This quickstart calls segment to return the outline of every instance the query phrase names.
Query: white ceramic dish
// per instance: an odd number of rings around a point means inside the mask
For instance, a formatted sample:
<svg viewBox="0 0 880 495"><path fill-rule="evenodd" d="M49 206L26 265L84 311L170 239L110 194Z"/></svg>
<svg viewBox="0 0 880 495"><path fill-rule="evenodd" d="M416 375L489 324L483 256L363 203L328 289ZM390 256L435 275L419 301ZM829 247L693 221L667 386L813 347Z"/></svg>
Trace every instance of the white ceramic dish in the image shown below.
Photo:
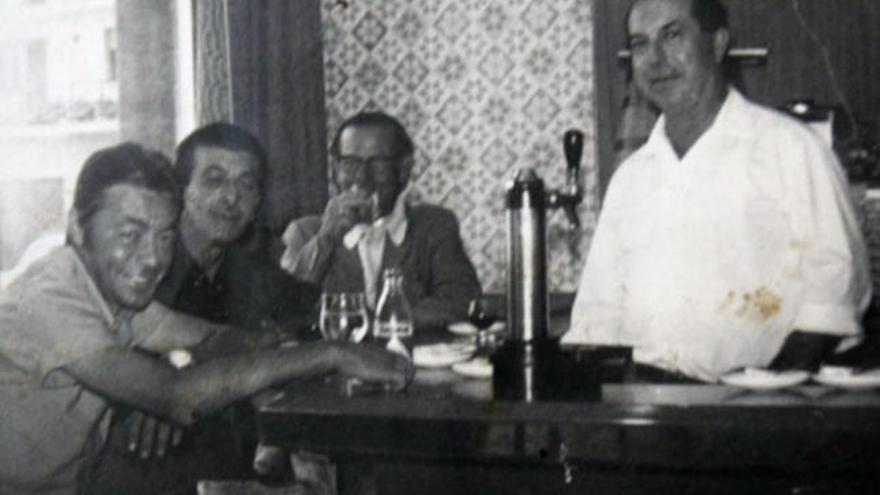
<svg viewBox="0 0 880 495"><path fill-rule="evenodd" d="M475 351L474 344L453 342L455 343L442 343L422 346L418 346L413 349L413 362L417 367L437 368L448 367L467 360L472 356Z"/></svg>
<svg viewBox="0 0 880 495"><path fill-rule="evenodd" d="M487 357L478 357L473 359L452 365L452 370L461 375L473 378L491 378L493 373L493 366Z"/></svg>
<svg viewBox="0 0 880 495"><path fill-rule="evenodd" d="M742 371L732 373L725 375L720 378L722 382L728 385L753 390L774 390L799 385L810 379L810 373L801 370L775 371L751 368L748 368Z"/></svg>
<svg viewBox="0 0 880 495"><path fill-rule="evenodd" d="M477 327L471 323L463 321L450 324L447 327L450 332L456 335L468 336L472 335L476 335L478 331Z"/></svg>
<svg viewBox="0 0 880 495"><path fill-rule="evenodd" d="M820 384L832 387L853 390L865 390L880 387L880 369L876 369L865 371L856 371L851 368L833 367L822 367L819 372L813 375L811 379Z"/></svg>
<svg viewBox="0 0 880 495"><path fill-rule="evenodd" d="M471 323L466 321L450 323L447 328L453 334L464 336L472 336L477 334L479 330L476 326ZM506 329L506 325L504 321L496 321L485 330L490 333L496 333L504 331Z"/></svg>

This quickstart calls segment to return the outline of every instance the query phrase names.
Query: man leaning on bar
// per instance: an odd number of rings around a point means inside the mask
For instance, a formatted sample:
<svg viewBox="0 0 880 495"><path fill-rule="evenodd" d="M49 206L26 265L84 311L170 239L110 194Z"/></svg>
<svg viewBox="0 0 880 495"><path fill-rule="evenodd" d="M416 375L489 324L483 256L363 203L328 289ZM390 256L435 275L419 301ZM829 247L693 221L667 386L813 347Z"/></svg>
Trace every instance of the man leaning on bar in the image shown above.
<svg viewBox="0 0 880 495"><path fill-rule="evenodd" d="M171 265L156 290L152 306L160 305L220 325L230 325L233 331L245 332L241 338L250 346L295 336L317 301L318 289L309 284L299 283L251 247L258 207L262 199L267 165L266 154L258 139L245 129L230 123L217 122L200 127L188 135L177 148L174 172L182 191L183 201ZM196 480L245 478L252 475L256 435L249 406L244 403L188 430L180 446L156 461L141 461L135 455L121 456L116 453L136 446L128 440L144 427L144 420L136 414L126 417L125 410L118 410L105 455L108 459L100 473L101 485L117 490L124 485L126 493L156 493L158 487L195 484ZM242 349L217 349L218 355Z"/></svg>
<svg viewBox="0 0 880 495"><path fill-rule="evenodd" d="M802 124L775 111L753 104L724 80L721 64L728 46L727 14L719 0L638 0L630 10L627 21L634 80L641 92L663 112L646 143L620 166L610 184L573 308L571 328L562 341L568 344L632 344L640 373L648 379L716 381L721 375L741 367L814 368L833 351L859 341L862 334L860 319L870 299L870 280L865 247L847 189L847 181L831 149Z"/></svg>
<svg viewBox="0 0 880 495"><path fill-rule="evenodd" d="M234 343L243 336L167 310L161 321L173 320L173 324L145 327L133 324L131 320L145 310L172 261L181 196L167 159L135 144L128 143L95 152L85 163L77 181L67 243L36 262L10 286L0 299L0 458L0 493L76 494L93 492L93 475L115 411L122 404L179 426L189 426L264 388L296 378L335 371L368 379L388 380L402 387L412 374L408 360L376 348L318 341L292 348L252 350ZM158 357L186 348L196 357L194 365L179 370ZM240 349L235 354L198 360L201 348L216 346Z"/></svg>

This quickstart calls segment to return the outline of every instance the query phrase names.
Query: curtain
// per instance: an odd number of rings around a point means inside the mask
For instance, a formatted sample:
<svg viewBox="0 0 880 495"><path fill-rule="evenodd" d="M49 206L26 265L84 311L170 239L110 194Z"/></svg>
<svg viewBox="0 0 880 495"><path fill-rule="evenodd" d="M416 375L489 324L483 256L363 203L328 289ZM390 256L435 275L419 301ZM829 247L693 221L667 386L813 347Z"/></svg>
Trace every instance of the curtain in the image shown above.
<svg viewBox="0 0 880 495"><path fill-rule="evenodd" d="M277 239L290 219L321 211L327 199L327 142L321 33L320 0L194 0L195 47L197 100L199 124L220 120L230 121L249 129L261 139L269 158L268 180L264 203L263 226L273 239Z"/></svg>

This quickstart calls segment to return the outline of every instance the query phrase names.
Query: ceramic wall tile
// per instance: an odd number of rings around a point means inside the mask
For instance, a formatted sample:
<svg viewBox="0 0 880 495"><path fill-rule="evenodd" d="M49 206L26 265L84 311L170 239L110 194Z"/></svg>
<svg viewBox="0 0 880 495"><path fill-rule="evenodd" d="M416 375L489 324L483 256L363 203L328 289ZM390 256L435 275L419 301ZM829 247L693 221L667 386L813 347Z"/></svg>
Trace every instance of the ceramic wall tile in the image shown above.
<svg viewBox="0 0 880 495"><path fill-rule="evenodd" d="M487 291L501 291L505 289L506 221L504 206L505 185L517 168L534 167L549 187L559 187L564 177L563 131L578 128L586 135L582 171L585 200L580 209L582 229L571 232L561 213L550 213L548 227L550 289L575 291L593 227L598 203L596 183L592 67L592 1L582 0L349 0L345 8L337 1L324 0L323 12L326 101L330 136L342 119L366 109L379 109L399 118L412 135L418 149L413 174L413 194L421 200L441 204L457 214L466 248Z"/></svg>

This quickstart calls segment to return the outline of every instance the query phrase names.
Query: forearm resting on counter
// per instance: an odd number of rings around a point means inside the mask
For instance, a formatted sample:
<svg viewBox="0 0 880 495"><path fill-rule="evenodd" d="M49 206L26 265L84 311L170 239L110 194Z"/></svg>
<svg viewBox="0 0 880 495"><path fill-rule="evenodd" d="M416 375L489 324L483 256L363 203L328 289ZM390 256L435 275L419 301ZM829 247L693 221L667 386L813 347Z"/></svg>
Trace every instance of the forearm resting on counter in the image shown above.
<svg viewBox="0 0 880 495"><path fill-rule="evenodd" d="M816 370L822 362L832 353L840 340L840 336L795 330L786 339L781 349L770 365L771 369L779 370L790 369Z"/></svg>

